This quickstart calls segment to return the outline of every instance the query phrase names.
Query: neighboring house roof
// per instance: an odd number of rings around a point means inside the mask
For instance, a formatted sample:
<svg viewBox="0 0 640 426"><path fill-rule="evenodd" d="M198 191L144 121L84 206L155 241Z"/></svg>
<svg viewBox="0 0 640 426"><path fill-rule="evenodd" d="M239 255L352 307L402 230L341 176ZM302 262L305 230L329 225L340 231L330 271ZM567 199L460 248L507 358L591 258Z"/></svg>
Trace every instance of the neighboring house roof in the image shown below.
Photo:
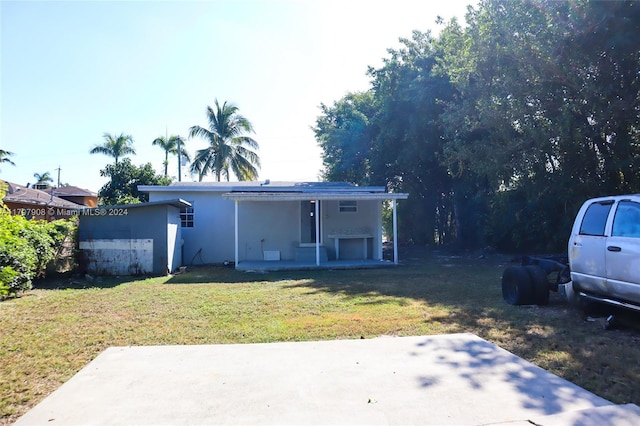
<svg viewBox="0 0 640 426"><path fill-rule="evenodd" d="M78 204L74 203L52 195L44 191L32 188L28 188L24 186L9 182L6 182L8 186L8 190L4 199L4 203L9 202L46 206L61 207L71 209L75 209L79 207Z"/></svg>
<svg viewBox="0 0 640 426"><path fill-rule="evenodd" d="M223 192L226 198L251 201L258 200L294 200L329 199L334 200L339 199L343 200L364 199L406 199L409 194L401 193L387 193L383 186L357 186L351 183L343 182L272 182L268 180L261 182L175 182L168 186L139 186L138 189L143 192Z"/></svg>
<svg viewBox="0 0 640 426"><path fill-rule="evenodd" d="M84 189L74 186L62 186L57 188L49 188L44 191L50 194L52 191L56 196L83 197L97 197L97 193Z"/></svg>

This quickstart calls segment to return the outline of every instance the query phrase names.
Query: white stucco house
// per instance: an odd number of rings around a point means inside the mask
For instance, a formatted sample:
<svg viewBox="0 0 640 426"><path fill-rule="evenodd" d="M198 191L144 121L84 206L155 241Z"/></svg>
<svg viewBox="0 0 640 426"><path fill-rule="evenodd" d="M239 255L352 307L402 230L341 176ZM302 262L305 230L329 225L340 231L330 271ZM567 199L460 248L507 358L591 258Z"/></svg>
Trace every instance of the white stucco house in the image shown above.
<svg viewBox="0 0 640 426"><path fill-rule="evenodd" d="M176 182L168 186L140 186L138 190L149 193L149 202L179 199L185 200L192 205L181 212L182 258L185 265L233 263L237 269L300 269L315 267L363 266L398 262L396 247L392 261L383 261L383 235L382 218L383 202L390 201L393 209L394 235L397 235L396 201L408 198L407 193L387 193L383 187L361 187L346 183L320 182Z"/></svg>

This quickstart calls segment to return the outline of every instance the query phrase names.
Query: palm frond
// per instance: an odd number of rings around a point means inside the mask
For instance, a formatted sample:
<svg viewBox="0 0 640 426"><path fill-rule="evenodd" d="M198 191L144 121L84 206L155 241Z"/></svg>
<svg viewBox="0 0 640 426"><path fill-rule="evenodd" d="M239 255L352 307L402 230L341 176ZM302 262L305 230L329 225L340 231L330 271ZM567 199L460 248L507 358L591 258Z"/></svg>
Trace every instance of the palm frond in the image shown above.
<svg viewBox="0 0 640 426"><path fill-rule="evenodd" d="M116 165L119 157L129 155L135 155L136 153L133 147L133 139L131 135L127 135L123 133L115 137L108 133L104 133L102 138L106 141L101 145L97 145L90 150L90 154L104 154L113 157L115 160Z"/></svg>
<svg viewBox="0 0 640 426"><path fill-rule="evenodd" d="M191 166L194 172L204 173L213 172L218 180L222 178L230 179L230 171L242 180L257 178L257 169L260 165L259 157L254 151L259 149L258 142L247 136L246 133L253 133L253 128L250 122L242 115L238 114L238 106L225 101L222 105L215 99L213 108L208 105L206 111L209 129L197 125L190 128L190 137L199 137L207 141L209 146L203 150L199 150ZM205 157L204 151L208 151Z"/></svg>

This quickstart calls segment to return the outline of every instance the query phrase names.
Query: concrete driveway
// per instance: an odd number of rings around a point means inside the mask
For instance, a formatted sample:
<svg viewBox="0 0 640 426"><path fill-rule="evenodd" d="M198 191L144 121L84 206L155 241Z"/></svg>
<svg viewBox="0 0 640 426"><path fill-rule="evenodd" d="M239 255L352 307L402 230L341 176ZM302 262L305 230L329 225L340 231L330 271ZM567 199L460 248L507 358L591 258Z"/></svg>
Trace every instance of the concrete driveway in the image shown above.
<svg viewBox="0 0 640 426"><path fill-rule="evenodd" d="M221 424L259 425L473 425L502 423L530 425L529 420L539 424L640 425L640 409L634 405L617 406L514 355L472 334L454 334L437 336L389 337L361 340L189 346L117 347L107 349L65 384L18 420L17 425L198 425Z"/></svg>

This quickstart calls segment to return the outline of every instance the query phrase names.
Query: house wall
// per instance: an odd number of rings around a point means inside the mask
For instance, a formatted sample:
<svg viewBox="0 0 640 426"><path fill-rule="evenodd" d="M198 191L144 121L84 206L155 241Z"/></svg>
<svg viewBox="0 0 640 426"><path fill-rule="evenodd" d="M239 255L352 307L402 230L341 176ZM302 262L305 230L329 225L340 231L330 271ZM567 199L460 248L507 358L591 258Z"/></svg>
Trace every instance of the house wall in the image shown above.
<svg viewBox="0 0 640 426"><path fill-rule="evenodd" d="M181 228L183 265L214 264L235 260L235 201L221 197L228 190L218 191L190 191L186 188L179 193L172 191L149 192L150 202L181 198L191 203L194 210L194 226L190 228ZM295 260L295 249L299 246L301 239L301 201L241 201L239 205L238 215L239 225L238 248L239 261L256 261L264 259L264 251L279 251L281 260ZM321 201L322 235L321 240L330 259L335 259L334 240L327 236L336 233L348 234L365 233L373 235L368 241L368 258L382 259L382 236L381 201L373 200L359 200L357 213L339 212L339 201ZM340 259L363 259L362 239L346 240L340 240Z"/></svg>
<svg viewBox="0 0 640 426"><path fill-rule="evenodd" d="M87 272L99 274L165 274L176 269L180 264L180 239L179 230L176 225L179 221L179 208L168 205L116 209L102 208L80 216L79 231L79 244L81 252L81 263ZM103 211L108 212L103 214L96 213Z"/></svg>
<svg viewBox="0 0 640 426"><path fill-rule="evenodd" d="M295 260L295 250L301 243L301 211L303 204L299 201L281 202L262 201L258 202L239 202L239 261L255 261L264 259L264 251L279 250L281 260ZM381 201L357 201L358 212L339 212L339 201L321 201L321 242L331 260L336 258L334 239L328 237L332 234L371 234L373 238L368 239L367 258L382 259L381 242L382 236ZM363 239L341 239L340 244L340 259L363 259Z"/></svg>
<svg viewBox="0 0 640 426"><path fill-rule="evenodd" d="M89 196L77 196L61 195L57 195L58 197L77 204L84 206L93 207L97 207L97 197Z"/></svg>
<svg viewBox="0 0 640 426"><path fill-rule="evenodd" d="M335 259L336 255L334 245L334 239L327 237L333 234L370 234L374 236L368 240L368 249L367 258L382 259L381 243L382 239L382 202L375 200L357 200L357 212L340 212L339 201L322 201L323 245L327 248L329 259ZM340 239L340 259L362 259L363 253L363 244L361 239Z"/></svg>
<svg viewBox="0 0 640 426"><path fill-rule="evenodd" d="M235 256L234 246L235 242L235 233L234 228L235 212L234 201L222 198L222 192L202 192L185 190L179 193L169 191L165 192L149 192L150 202L175 199L179 197L191 203L194 210L194 225L190 228L181 228L181 237L184 242L182 249L182 263L186 265L214 264L234 260Z"/></svg>
<svg viewBox="0 0 640 426"><path fill-rule="evenodd" d="M281 260L295 260L295 250L299 242L299 221L300 216L299 207L300 203L296 201L286 202L277 202L262 201L258 202L240 202L238 215L239 229L239 261L250 261L263 260L263 251L279 250Z"/></svg>

